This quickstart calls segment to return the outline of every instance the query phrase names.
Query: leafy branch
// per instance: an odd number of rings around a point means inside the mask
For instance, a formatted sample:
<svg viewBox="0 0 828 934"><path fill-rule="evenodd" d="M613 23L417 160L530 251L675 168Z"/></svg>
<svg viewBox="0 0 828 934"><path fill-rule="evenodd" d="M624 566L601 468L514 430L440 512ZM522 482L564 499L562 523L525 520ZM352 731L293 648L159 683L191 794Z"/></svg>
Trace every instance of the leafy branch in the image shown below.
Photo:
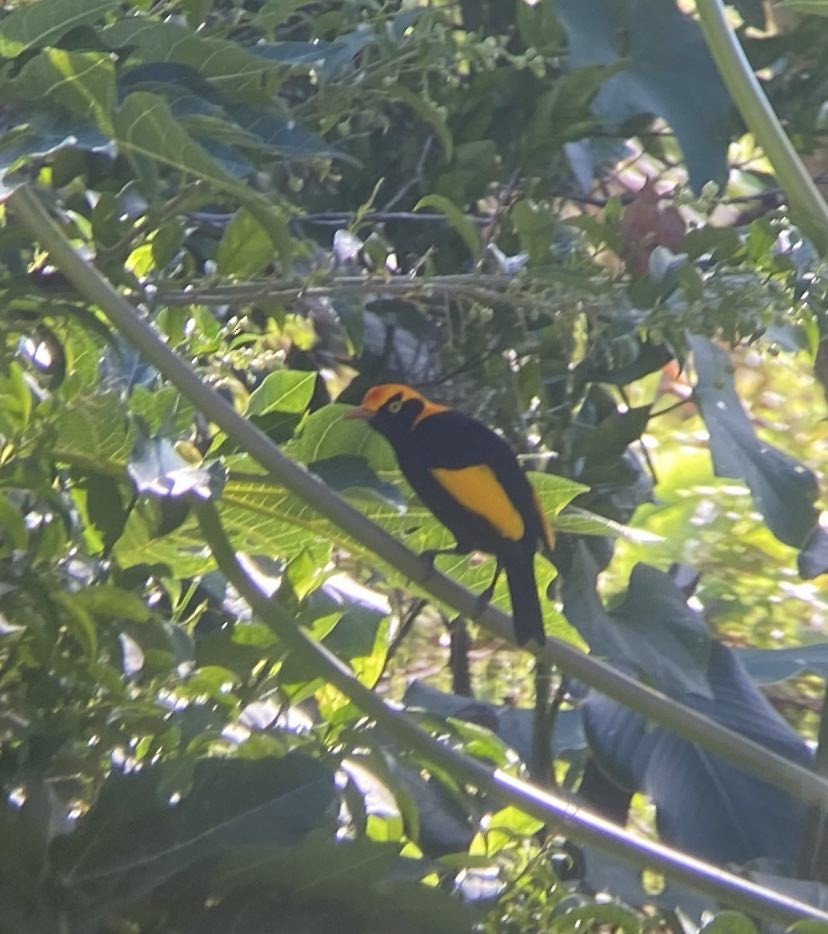
<svg viewBox="0 0 828 934"><path fill-rule="evenodd" d="M97 305L146 358L198 408L266 469L274 479L414 582L444 604L472 619L477 611L477 597L452 580L430 568L426 562L347 503L322 482L284 456L263 432L237 414L232 406L205 384L198 375L158 338L151 327L90 263L84 261L45 209L33 188L24 184L10 197L9 204L67 277L91 303ZM805 801L818 804L828 803L828 780L747 739L582 652L562 640L550 639L540 657L564 672L734 764L754 772ZM500 638L511 640L512 624L506 615L490 605L478 620Z"/></svg>
<svg viewBox="0 0 828 934"><path fill-rule="evenodd" d="M435 739L411 721L407 715L392 708L370 689L363 685L335 655L309 637L280 606L277 601L267 597L244 571L226 535L214 503L197 500L196 508L200 529L221 571L258 617L268 624L292 653L349 698L402 745L422 756L424 760L507 805L511 805L562 830L575 842L593 846L633 862L641 868L655 867L705 893L737 908L781 922L790 922L806 917L828 922L828 913L702 862L663 845L638 839L618 826L558 795L553 795L498 769L491 770L468 756Z"/></svg>

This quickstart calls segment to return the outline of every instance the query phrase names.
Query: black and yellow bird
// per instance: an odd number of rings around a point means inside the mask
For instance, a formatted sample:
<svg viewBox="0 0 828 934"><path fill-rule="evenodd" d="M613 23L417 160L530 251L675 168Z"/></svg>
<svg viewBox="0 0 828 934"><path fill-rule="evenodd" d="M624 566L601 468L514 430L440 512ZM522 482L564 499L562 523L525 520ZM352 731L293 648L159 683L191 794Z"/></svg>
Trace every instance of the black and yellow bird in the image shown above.
<svg viewBox="0 0 828 934"><path fill-rule="evenodd" d="M426 553L433 558L436 554L478 551L494 554L497 562L493 581L481 597L481 601L489 601L501 570L506 572L513 612L516 642L523 644L531 640L543 645L545 639L534 569L534 554L539 547L549 552L554 544L553 534L534 491L509 444L484 424L458 411L430 401L410 387L400 384L386 384L373 387L365 395L361 404L344 417L364 419L391 443L404 476L422 501L455 536L456 548Z"/></svg>

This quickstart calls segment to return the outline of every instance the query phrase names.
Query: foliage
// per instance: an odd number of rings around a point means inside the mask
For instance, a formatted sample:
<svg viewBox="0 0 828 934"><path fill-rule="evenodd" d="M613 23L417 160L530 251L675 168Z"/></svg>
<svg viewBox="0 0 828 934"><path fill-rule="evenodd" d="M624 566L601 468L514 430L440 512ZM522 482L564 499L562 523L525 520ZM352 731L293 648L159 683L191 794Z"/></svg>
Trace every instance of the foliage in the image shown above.
<svg viewBox="0 0 828 934"><path fill-rule="evenodd" d="M824 842L796 788L777 788L582 685L536 673L536 708L527 708L529 670L510 650L477 630L478 653L463 651L463 628L453 621L450 677L438 638L449 611L396 567L275 480L237 442L158 373L67 280L15 212L14 190L32 185L65 234L219 395L293 458L415 552L450 541L402 482L389 449L375 433L340 417L370 383L399 378L500 428L520 452L558 535L554 567L537 559L547 630L789 759L810 766L817 716L783 719L756 686L810 676L793 695L807 708L825 680L825 647L819 629L827 601L815 583L828 569L818 503L817 382L805 370L824 356L828 286L820 253L799 232L735 119L696 21L663 0L530 3L401 2L18 0L0 14L0 196L0 335L0 736L0 931L184 931L301 929L394 930L567 930L594 924L636 931L651 911L675 927L678 908L696 925L718 905L673 879L657 890L601 846L576 847L539 821L402 747L239 597L206 541L194 502L211 500L247 572L302 629L345 664L362 685L400 700L441 743L513 776L528 774L621 821L642 821L642 792L656 809L649 831L707 861L758 865L763 884L824 908ZM747 39L754 64L791 57L767 85L802 149L822 145L816 107L826 81L806 19L792 30ZM441 558L440 569L474 592L489 583L489 558ZM758 372L781 381L776 407L746 385ZM740 930L751 921L726 911L706 927ZM804 62L813 73L806 98L790 92ZM745 24L763 25L758 4L736 4ZM824 4L787 1L787 8L824 15ZM757 644L741 655L721 638ZM493 603L509 608L503 582ZM798 644L780 649L775 630Z"/></svg>

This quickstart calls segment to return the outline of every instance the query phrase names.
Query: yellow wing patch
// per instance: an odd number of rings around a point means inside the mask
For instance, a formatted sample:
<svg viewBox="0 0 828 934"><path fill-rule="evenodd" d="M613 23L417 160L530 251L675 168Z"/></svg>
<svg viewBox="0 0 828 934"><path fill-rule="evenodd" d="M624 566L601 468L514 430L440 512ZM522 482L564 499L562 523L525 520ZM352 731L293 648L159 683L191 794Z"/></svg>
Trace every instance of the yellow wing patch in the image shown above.
<svg viewBox="0 0 828 934"><path fill-rule="evenodd" d="M550 551L554 549L555 545L555 537L551 526L545 513L540 499L534 487L532 491L535 506L540 522L543 542Z"/></svg>
<svg viewBox="0 0 828 934"><path fill-rule="evenodd" d="M505 538L516 541L520 540L524 535L525 527L523 519L494 473L492 469L483 464L458 469L434 468L430 471L435 478L463 507L487 519Z"/></svg>

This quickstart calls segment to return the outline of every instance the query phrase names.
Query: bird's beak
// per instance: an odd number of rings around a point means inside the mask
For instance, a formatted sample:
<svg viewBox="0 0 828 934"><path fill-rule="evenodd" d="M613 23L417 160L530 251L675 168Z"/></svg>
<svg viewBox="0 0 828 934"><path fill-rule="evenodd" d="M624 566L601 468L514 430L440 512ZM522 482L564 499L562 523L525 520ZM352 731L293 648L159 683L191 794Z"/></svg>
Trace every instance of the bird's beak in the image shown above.
<svg viewBox="0 0 828 934"><path fill-rule="evenodd" d="M376 413L370 409L363 406L355 406L343 416L343 419L348 420L359 420L370 421Z"/></svg>

